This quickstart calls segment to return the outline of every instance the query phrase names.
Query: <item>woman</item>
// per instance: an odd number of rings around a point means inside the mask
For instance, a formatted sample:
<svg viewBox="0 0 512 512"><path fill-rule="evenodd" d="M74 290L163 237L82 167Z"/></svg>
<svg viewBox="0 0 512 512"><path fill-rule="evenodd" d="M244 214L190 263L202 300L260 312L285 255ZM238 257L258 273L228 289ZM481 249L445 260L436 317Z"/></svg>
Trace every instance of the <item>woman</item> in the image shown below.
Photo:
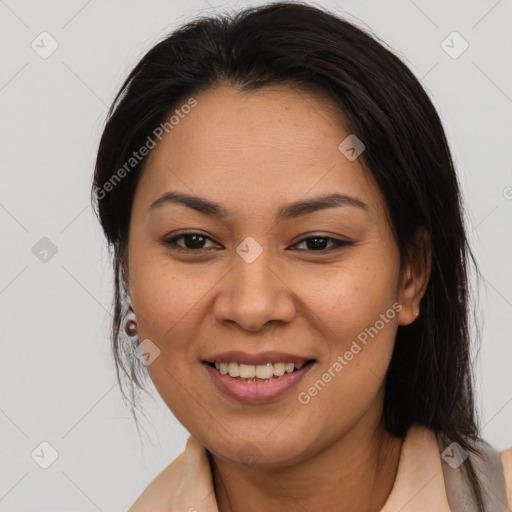
<svg viewBox="0 0 512 512"><path fill-rule="evenodd" d="M512 506L512 449L500 453L480 439L474 409L470 357L468 272L471 254L462 218L462 199L442 124L424 89L406 66L371 35L328 12L302 3L288 2L247 9L234 16L203 18L182 27L148 51L125 81L111 109L98 151L93 190L98 216L113 251L115 278L115 310L112 339L119 380L127 376L134 392L149 375L166 405L190 433L185 451L154 480L130 508L130 512L162 511L333 510L346 512L503 511Z"/></svg>

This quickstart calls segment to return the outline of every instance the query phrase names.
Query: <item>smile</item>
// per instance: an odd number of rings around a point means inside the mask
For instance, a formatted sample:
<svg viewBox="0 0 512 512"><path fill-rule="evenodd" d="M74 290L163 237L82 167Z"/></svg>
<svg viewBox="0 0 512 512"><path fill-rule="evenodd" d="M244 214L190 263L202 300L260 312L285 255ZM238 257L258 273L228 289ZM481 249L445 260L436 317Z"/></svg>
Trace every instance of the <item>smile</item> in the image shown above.
<svg viewBox="0 0 512 512"><path fill-rule="evenodd" d="M236 362L225 362L217 363L209 362L208 364L220 371L221 374L247 381L256 381L253 379L262 380L267 380L285 375L285 373L291 373L299 370L307 363L280 362L255 365L244 364Z"/></svg>
<svg viewBox="0 0 512 512"><path fill-rule="evenodd" d="M287 363L281 362L256 365L247 365L234 362L216 363L205 361L203 366L209 374L216 388L229 397L239 402L255 404L276 400L298 384L317 362L309 359L306 363Z"/></svg>

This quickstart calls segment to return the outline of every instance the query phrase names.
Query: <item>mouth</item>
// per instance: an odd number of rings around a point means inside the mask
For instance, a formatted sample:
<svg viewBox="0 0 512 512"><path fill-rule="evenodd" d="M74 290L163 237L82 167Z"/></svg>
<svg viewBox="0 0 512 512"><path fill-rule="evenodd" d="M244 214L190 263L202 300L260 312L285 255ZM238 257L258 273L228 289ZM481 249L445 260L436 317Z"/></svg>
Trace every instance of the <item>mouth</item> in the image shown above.
<svg viewBox="0 0 512 512"><path fill-rule="evenodd" d="M203 361L202 366L207 372L214 386L224 396L237 402L249 405L272 403L287 395L304 379L306 375L315 365L317 361L313 359L302 359L295 362L278 362L253 365L240 363L233 361Z"/></svg>
<svg viewBox="0 0 512 512"><path fill-rule="evenodd" d="M287 375L299 372L308 368L317 361L313 359L309 359L304 362L281 362L269 363L255 365L239 363L235 361L223 362L203 361L203 363L214 369L221 374L236 380L243 382L265 382L277 380Z"/></svg>

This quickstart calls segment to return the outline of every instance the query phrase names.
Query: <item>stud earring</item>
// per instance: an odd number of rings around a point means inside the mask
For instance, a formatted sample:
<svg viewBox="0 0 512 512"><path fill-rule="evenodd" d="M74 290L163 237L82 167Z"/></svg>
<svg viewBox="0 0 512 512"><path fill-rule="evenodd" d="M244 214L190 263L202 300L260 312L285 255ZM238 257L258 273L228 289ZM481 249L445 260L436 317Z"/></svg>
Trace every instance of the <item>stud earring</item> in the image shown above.
<svg viewBox="0 0 512 512"><path fill-rule="evenodd" d="M131 338L137 337L138 330L137 327L136 318L133 310L131 304L130 304L127 312L124 319L124 330L127 335Z"/></svg>

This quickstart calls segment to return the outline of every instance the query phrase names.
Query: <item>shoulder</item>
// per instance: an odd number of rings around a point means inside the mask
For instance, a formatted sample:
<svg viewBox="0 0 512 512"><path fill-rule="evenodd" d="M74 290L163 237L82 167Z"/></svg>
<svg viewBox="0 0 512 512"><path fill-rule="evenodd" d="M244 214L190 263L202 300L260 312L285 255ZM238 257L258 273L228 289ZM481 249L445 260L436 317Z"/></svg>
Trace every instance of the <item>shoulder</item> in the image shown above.
<svg viewBox="0 0 512 512"><path fill-rule="evenodd" d="M187 441L184 451L165 468L157 476L145 489L141 495L133 504L127 512L162 512L195 510L192 504L206 512L218 511L216 504L210 465L207 452L201 443L191 435Z"/></svg>
<svg viewBox="0 0 512 512"><path fill-rule="evenodd" d="M499 453L500 460L503 468L505 482L507 502L507 506L512 509L512 447L504 450Z"/></svg>
<svg viewBox="0 0 512 512"><path fill-rule="evenodd" d="M179 487L185 472L185 466L187 451L189 448L189 442L187 442L187 446L184 451L180 454L153 479L129 509L128 512L145 512L148 510L164 510L168 504L169 496L173 495Z"/></svg>
<svg viewBox="0 0 512 512"><path fill-rule="evenodd" d="M498 473L499 477L504 479L505 486L512 484L512 447L502 450L498 450L486 441L481 439L476 443L476 447L481 455L481 457L479 457L474 454L470 453L469 456L476 467L477 471L479 470L483 476L488 476L493 470Z"/></svg>
<svg viewBox="0 0 512 512"><path fill-rule="evenodd" d="M441 434L438 438L442 463L443 473L448 500L452 511L466 510L468 506L472 509L475 505L472 494L469 490L465 473L459 469L467 458L470 462L477 477L481 484L484 502L488 510L500 510L504 503L510 508L512 507L512 448L499 451L482 438L472 445L474 449L467 452L457 443L453 443Z"/></svg>

